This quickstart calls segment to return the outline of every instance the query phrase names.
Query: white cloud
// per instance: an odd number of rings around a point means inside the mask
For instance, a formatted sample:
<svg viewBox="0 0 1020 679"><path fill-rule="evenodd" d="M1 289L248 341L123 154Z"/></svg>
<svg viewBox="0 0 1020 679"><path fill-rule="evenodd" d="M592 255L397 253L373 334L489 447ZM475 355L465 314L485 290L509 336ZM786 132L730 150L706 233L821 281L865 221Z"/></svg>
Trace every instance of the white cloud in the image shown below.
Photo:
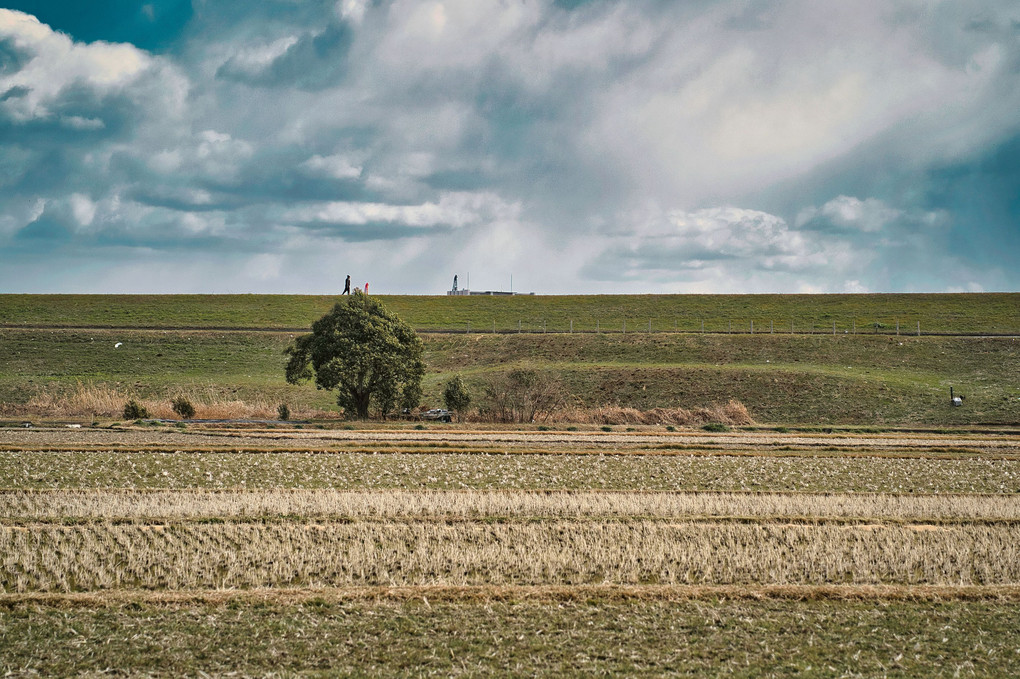
<svg viewBox="0 0 1020 679"><path fill-rule="evenodd" d="M945 164L976 157L1020 131L1020 52L1015 41L1020 9L1008 2L819 3L802 0L763 3L557 2L553 0L337 0L326 3L257 4L240 13L221 3L206 3L177 42L161 56L113 43L79 43L21 13L0 9L0 38L8 51L0 77L0 124L16 128L0 152L0 237L10 238L26 225L38 198L52 230L74 230L76 247L103 232L101 249L121 235L132 251L207 247L207 273L186 269L210 287L221 276L239 276L244 285L300 289L308 267L290 265L309 256L361 263L395 291L449 286L447 267L471 272L475 287L504 287L511 273L537 291L838 291L980 285L1002 290L1017 274L981 265L1001 241L1000 263L1015 240L980 238L984 225L960 222L952 204L935 211L934 182L957 183ZM258 253L288 252L272 279L255 280ZM1006 194L1013 184L990 166L988 181Z"/></svg>
<svg viewBox="0 0 1020 679"><path fill-rule="evenodd" d="M818 208L810 207L803 209L798 215L796 222L799 227L818 217L823 217L830 223L839 227L855 229L866 232L876 233L904 215L902 210L891 208L882 201L874 198L868 198L863 201L856 197L841 195Z"/></svg>
<svg viewBox="0 0 1020 679"><path fill-rule="evenodd" d="M380 59L398 76L409 77L422 72L453 69L466 71L477 68L501 52L505 46L512 45L517 37L541 21L544 9L542 3L498 0L398 0L390 6L387 30L377 52Z"/></svg>
<svg viewBox="0 0 1020 679"><path fill-rule="evenodd" d="M91 225L96 215L96 205L89 197L79 193L71 194L70 202L72 213L76 221L82 226L87 226Z"/></svg>
<svg viewBox="0 0 1020 679"><path fill-rule="evenodd" d="M368 0L339 0L337 3L337 11L341 18L348 20L356 24L361 23L364 17L367 8Z"/></svg>
<svg viewBox="0 0 1020 679"><path fill-rule="evenodd" d="M327 156L314 155L300 165L310 176L320 176L335 179L358 179L362 173L362 167L356 164L347 156L343 154L336 154Z"/></svg>
<svg viewBox="0 0 1020 679"><path fill-rule="evenodd" d="M438 202L430 202L414 205L396 205L379 203L335 201L293 209L285 213L285 219L296 222L359 225L379 223L390 223L419 228L439 226L461 227L481 222L502 220L515 218L520 209L519 205L507 204L494 194L486 193L451 192L443 194Z"/></svg>
<svg viewBox="0 0 1020 679"><path fill-rule="evenodd" d="M9 99L1 104L15 119L25 120L50 117L49 107L64 89L71 85L83 84L100 92L111 92L133 84L154 66L154 61L147 53L130 45L99 42L89 44L75 43L67 35L56 32L32 16L12 10L0 9L0 37L10 40L16 49L25 53L27 59L20 68L7 75L0 75L0 91L7 91L13 88L24 88L28 91L22 96ZM102 125L102 121L71 117L66 124L79 129L92 129Z"/></svg>
<svg viewBox="0 0 1020 679"><path fill-rule="evenodd" d="M260 75L299 41L299 37L295 35L289 35L277 39L267 44L241 48L223 61L220 67L233 74L254 77Z"/></svg>
<svg viewBox="0 0 1020 679"><path fill-rule="evenodd" d="M962 67L941 60L924 25L933 21L918 8L916 16L902 22L891 21L887 3L861 2L845 5L791 2L770 6L768 30L735 31L728 26L731 5L721 4L692 21L670 26L653 58L615 82L591 102L598 120L587 133L588 142L607 151L643 189L662 200L693 205L808 175L813 169L883 135L896 134L887 150L913 163L950 157L1016 125L1015 107L1007 113L1003 99L1018 102L1019 96L996 93L1008 71L997 46L980 46ZM910 30L905 22L920 22ZM1018 77L1010 76L1015 91Z"/></svg>
<svg viewBox="0 0 1020 679"><path fill-rule="evenodd" d="M842 274L867 263L872 257L865 251L858 251L849 242L791 229L785 220L769 213L733 207L723 207L690 211L676 210L662 212L653 208L639 214L620 215L617 229L593 241L599 244L581 270L583 275L596 280L675 282L684 286L685 291L735 291L758 285L764 279L772 279L771 289L799 290L810 280L832 280L828 288L833 289Z"/></svg>

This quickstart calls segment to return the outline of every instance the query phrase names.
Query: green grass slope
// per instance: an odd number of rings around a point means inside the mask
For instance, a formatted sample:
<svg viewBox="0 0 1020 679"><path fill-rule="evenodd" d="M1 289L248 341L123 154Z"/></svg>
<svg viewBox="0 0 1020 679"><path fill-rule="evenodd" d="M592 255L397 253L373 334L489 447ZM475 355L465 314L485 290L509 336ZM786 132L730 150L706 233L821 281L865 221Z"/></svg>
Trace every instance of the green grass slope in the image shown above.
<svg viewBox="0 0 1020 679"><path fill-rule="evenodd" d="M440 406L442 385L454 374L461 374L476 397L490 374L519 366L530 367L563 384L580 406L692 407L735 398L744 403L758 421L774 423L891 424L953 425L1020 422L1020 340L1012 338L795 335L605 334L474 334L426 334L426 405ZM331 408L332 396L309 385L291 386L283 382L284 350L293 333L152 330L0 329L0 403L23 404L42 392L67 392L82 383L111 386L124 393L152 397L183 392L211 399L261 399L298 406ZM948 406L949 386L967 398L963 409Z"/></svg>
<svg viewBox="0 0 1020 679"><path fill-rule="evenodd" d="M496 332L569 332L621 332L673 331L721 333L749 333L753 322L754 332L834 333L876 333L895 334L898 322L901 335L915 334L919 323L922 334L937 333L970 334L1020 334L1020 293L981 293L975 294L755 295L631 295L468 297L428 296L380 296L381 301L418 330ZM35 326L155 328L243 328L276 329L304 328L328 310L337 297L300 295L0 295L0 327Z"/></svg>

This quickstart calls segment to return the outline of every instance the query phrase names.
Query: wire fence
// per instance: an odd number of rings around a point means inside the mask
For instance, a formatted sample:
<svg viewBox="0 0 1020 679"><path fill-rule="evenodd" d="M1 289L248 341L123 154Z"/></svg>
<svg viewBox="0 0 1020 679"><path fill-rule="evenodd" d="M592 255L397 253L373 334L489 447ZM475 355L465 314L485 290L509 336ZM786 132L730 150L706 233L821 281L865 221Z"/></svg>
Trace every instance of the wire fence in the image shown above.
<svg viewBox="0 0 1020 679"><path fill-rule="evenodd" d="M675 319L671 321L660 319L602 319L579 321L571 320L522 319L508 325L506 321L467 321L440 326L416 328L421 333L505 334L542 334L546 333L569 334L738 334L833 335L942 336L1020 336L1020 330L957 332L942 330L926 330L921 321L901 321L897 319L859 321L855 318L818 321L757 319L729 319L708 318L704 319Z"/></svg>

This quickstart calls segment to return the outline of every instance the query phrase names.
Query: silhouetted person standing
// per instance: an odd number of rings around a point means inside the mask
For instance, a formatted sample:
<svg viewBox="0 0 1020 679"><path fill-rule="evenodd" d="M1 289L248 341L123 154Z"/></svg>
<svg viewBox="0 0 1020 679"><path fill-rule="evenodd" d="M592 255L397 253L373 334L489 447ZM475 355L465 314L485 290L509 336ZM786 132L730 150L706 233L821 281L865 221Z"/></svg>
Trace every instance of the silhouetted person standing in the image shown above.
<svg viewBox="0 0 1020 679"><path fill-rule="evenodd" d="M346 275L345 287L342 294L350 294L351 279L350 275Z"/></svg>

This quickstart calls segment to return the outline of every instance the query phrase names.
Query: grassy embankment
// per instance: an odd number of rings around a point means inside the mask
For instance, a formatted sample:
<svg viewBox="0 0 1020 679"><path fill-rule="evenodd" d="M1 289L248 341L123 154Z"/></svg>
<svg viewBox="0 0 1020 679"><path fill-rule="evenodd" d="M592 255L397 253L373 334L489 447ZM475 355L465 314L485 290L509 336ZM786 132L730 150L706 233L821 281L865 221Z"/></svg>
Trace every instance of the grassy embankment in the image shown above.
<svg viewBox="0 0 1020 679"><path fill-rule="evenodd" d="M532 367L563 383L572 396L571 403L582 407L615 406L645 409L656 407L693 407L739 399L758 422L873 425L914 424L946 426L982 423L1016 423L1020 417L1020 342L1014 338L665 334L426 335L426 405L440 405L441 386L452 374L461 374L475 395L491 373L519 366ZM6 403L7 417L48 413L81 418L93 412L109 418L128 398L167 399L175 393L186 393L199 407L199 417L236 414L274 418L277 403L287 402L295 412L333 408L332 396L309 385L294 387L283 382L284 349L292 335L268 332L7 329L0 329L0 402ZM967 399L963 408L948 407L949 386ZM91 388L97 402L72 398L81 384ZM212 409L203 405L233 402L245 407Z"/></svg>
<svg viewBox="0 0 1020 679"><path fill-rule="evenodd" d="M581 295L494 297L476 296L470 297L379 295L384 304L420 331L482 331L515 332L519 327L525 332L568 332L572 324L575 332L622 332L625 322L630 332L656 331L700 332L703 324L706 332L749 332L753 321L755 332L784 332L817 333L847 332L895 334L898 320L902 336L915 333L919 323L922 333L991 334L1020 334L1020 293L965 293L953 294L765 295ZM66 327L303 329L329 309L337 297L300 295L7 295L0 295L0 327L34 325Z"/></svg>
<svg viewBox="0 0 1020 679"><path fill-rule="evenodd" d="M924 331L972 333L1020 332L1020 294L979 295L797 295L485 297L383 297L386 304L419 329L491 327L477 319L493 317L501 330L524 318L523 328L565 329L574 317L576 330L587 329L583 318L600 318L603 329L641 326L640 319L653 319L653 331L670 329L670 316L683 329L700 317L731 318L744 334L642 332L504 334L476 333L427 335L426 405L440 405L441 385L453 374L462 374L476 395L489 373L519 366L536 368L564 384L575 407L690 408L738 399L757 421L771 423L964 425L978 423L1017 423L1020 406L1020 356L1016 339L868 334L871 324L901 318L908 327L921 318ZM333 298L312 296L164 296L4 295L0 297L0 400L7 415L112 416L127 398L162 400L158 414L169 415L168 397L183 392L199 405L199 417L237 416L274 417L277 404L287 402L296 413L333 408L330 396L311 387L291 387L282 380L283 350L293 333L235 329L305 327L328 307ZM761 330L774 317L776 329L786 328L792 316L796 327L849 329L855 317L859 334L746 334L751 318ZM965 408L948 408L949 385L966 398ZM168 329L223 326L233 331ZM76 329L40 329L38 325L80 326ZM124 326L117 329L83 329L97 325Z"/></svg>

